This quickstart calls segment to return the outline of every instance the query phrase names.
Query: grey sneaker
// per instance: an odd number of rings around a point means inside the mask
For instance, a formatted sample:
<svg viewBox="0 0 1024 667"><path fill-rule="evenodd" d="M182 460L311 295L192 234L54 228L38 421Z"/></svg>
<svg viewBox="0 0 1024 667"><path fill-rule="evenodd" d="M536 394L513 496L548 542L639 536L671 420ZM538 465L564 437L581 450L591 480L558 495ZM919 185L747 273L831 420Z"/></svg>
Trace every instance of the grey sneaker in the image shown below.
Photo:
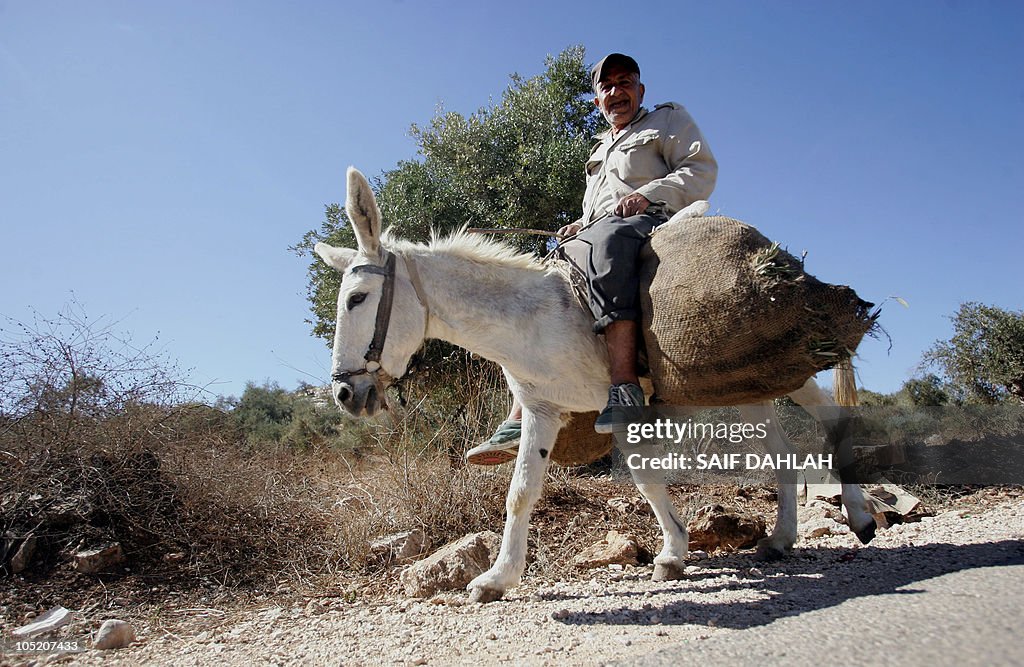
<svg viewBox="0 0 1024 667"><path fill-rule="evenodd" d="M640 386L630 383L623 383L610 386L608 402L606 406L596 419L594 426L595 432L603 434L609 434L628 423L640 419L645 401L644 393Z"/></svg>

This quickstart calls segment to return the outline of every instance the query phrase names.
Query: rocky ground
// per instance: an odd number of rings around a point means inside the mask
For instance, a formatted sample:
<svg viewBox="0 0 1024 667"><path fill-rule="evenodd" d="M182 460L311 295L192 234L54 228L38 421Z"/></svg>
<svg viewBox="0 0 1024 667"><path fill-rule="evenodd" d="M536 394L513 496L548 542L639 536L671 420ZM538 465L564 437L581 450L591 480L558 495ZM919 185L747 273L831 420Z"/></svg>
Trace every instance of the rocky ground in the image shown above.
<svg viewBox="0 0 1024 667"><path fill-rule="evenodd" d="M136 605L124 599L118 615L134 625L138 641L123 650L48 656L0 655L0 664L160 665L365 664L423 665L473 664L582 665L642 662L645 656L669 648L744 637L744 633L834 609L850 600L907 593L926 580L969 569L1024 563L1024 502L1018 489L984 489L935 505L935 515L882 530L867 548L841 529L807 531L790 558L774 563L758 563L751 549L693 559L685 581L652 583L650 565L606 567L558 577L528 576L500 602L483 605L468 603L465 593L442 593L426 599L406 598L399 588L370 597L337 590L300 594L283 587L279 594L259 599L230 599L228 595L147 601ZM84 637L97 626L102 610L93 609L65 633ZM927 641L944 629L922 625L906 641ZM885 619L871 619L884 633ZM1015 622L1005 617L1002 621L1010 632ZM795 643L813 639L796 634Z"/></svg>

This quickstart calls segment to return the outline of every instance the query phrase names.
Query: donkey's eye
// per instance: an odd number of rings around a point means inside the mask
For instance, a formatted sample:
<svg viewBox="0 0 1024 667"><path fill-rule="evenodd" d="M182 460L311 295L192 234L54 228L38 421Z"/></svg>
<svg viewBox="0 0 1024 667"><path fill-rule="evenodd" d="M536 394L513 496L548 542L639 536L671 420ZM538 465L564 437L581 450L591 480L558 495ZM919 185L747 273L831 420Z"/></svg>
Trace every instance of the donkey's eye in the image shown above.
<svg viewBox="0 0 1024 667"><path fill-rule="evenodd" d="M347 309L352 310L356 306L364 302L368 294L364 292L362 293L355 293L349 296L347 303Z"/></svg>

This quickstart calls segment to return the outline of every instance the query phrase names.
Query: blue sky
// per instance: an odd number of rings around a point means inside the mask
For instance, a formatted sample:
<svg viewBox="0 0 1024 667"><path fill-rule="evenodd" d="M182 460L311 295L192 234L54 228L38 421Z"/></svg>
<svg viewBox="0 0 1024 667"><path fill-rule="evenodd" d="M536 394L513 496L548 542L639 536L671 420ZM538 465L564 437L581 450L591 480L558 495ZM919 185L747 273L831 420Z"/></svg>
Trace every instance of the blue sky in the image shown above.
<svg viewBox="0 0 1024 667"><path fill-rule="evenodd" d="M159 336L165 350L213 393L238 395L247 380L327 381L330 350L309 335L304 291L306 262L286 251L306 230L319 226L326 203L344 200L344 170L351 163L372 176L415 154L407 127L428 121L439 105L468 114L501 94L511 73L538 74L546 55L583 43L591 62L610 51L628 52L640 62L649 102L683 102L702 128L721 166L712 208L752 224L796 253L808 250L807 269L823 280L851 285L868 301L899 295L910 307L888 302L881 321L893 339L862 343L858 365L861 384L880 391L896 391L934 340L951 335L950 316L962 301L975 300L1014 310L1024 309L1021 275L1024 109L1024 4L1016 2L647 2L634 11L612 2L200 2L0 0L0 314L26 320L30 307L52 315L74 296L90 316L118 318L139 342Z"/></svg>

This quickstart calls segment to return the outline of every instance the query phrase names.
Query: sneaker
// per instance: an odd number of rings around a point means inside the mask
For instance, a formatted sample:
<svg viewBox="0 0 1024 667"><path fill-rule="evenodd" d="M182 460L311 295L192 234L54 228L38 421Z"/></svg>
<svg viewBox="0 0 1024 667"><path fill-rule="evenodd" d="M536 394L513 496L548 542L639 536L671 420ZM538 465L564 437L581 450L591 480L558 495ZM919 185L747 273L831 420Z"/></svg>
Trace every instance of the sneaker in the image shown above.
<svg viewBox="0 0 1024 667"><path fill-rule="evenodd" d="M641 409L644 405L645 399L642 387L628 382L610 386L608 404L595 420L594 428L597 433L610 434L619 428L632 421L638 420L641 416Z"/></svg>
<svg viewBox="0 0 1024 667"><path fill-rule="evenodd" d="M466 460L471 464L489 466L498 465L516 458L518 451L518 443L521 437L522 424L521 420L506 420L501 424L493 435L485 442L469 450L466 454Z"/></svg>

